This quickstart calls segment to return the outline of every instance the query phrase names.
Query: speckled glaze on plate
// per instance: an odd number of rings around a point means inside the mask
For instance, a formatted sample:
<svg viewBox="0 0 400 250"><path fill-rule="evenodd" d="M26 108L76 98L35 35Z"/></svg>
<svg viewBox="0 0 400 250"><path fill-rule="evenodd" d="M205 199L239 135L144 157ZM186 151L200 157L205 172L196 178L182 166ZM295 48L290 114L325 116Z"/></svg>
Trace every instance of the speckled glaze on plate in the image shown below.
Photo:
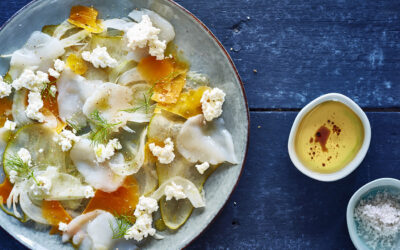
<svg viewBox="0 0 400 250"><path fill-rule="evenodd" d="M240 164L233 166L221 166L209 179L204 186L205 190L207 206L202 209L195 209L186 224L175 233L170 233L162 240L149 239L141 247L148 249L179 249L185 247L203 231L208 226L225 204L237 183L241 173L247 149L249 129L249 116L247 103L242 83L233 62L221 44L203 23L182 7L172 1L166 0L80 0L38 0L30 3L13 16L3 27L0 31L0 54L9 54L22 46L27 40L32 32L36 30L41 30L42 26L49 24L57 24L68 18L70 8L74 5L93 5L100 13L100 18L106 19L126 16L133 8L147 8L155 11L171 22L175 28L176 34L175 42L192 64L191 70L205 73L210 77L212 86L217 86L225 91L227 95L223 115L227 128L232 134L238 159ZM40 230L32 223L24 224L0 211L0 225L13 236L27 247L35 249L73 249L71 244L62 244L59 236L48 235L48 229ZM4 74L9 66L9 59L0 58L0 73ZM0 181L5 177L1 174Z"/></svg>

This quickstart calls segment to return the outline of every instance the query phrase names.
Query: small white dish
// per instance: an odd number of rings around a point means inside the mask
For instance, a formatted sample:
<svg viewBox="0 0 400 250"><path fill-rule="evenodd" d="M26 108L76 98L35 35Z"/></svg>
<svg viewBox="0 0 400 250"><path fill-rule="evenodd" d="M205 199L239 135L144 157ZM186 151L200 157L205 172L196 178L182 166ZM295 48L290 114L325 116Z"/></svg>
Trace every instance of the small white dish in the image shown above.
<svg viewBox="0 0 400 250"><path fill-rule="evenodd" d="M300 111L295 120L292 126L289 137L288 144L288 150L290 158L296 168L304 174L314 179L327 182L334 181L341 179L345 177L355 170L360 164L364 158L368 150L370 144L371 136L371 129L369 121L366 115L358 105L353 101L349 98L341 94L335 93L330 93L319 97L315 99L308 104ZM294 142L298 127L305 115L309 113L312 109L318 105L328 101L337 101L342 103L349 107L360 119L363 125L364 129L364 140L362 145L359 151L352 161L339 171L333 173L325 174L312 171L301 163L295 151Z"/></svg>
<svg viewBox="0 0 400 250"><path fill-rule="evenodd" d="M386 190L393 193L398 194L400 191L400 181L396 179L390 178L381 178L370 182L366 184L356 191L350 199L347 207L346 216L347 225L350 237L353 243L356 248L361 250L366 249L370 249L366 244L363 239L359 236L357 232L356 223L354 219L354 210L356 206L360 200L367 197L372 193L381 190Z"/></svg>

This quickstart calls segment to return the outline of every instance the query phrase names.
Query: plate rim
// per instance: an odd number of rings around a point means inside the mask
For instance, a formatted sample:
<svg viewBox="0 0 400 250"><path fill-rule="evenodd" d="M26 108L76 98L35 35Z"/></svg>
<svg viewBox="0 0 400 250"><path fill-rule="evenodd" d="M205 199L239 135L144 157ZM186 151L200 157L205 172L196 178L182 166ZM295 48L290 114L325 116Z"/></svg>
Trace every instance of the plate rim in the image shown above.
<svg viewBox="0 0 400 250"><path fill-rule="evenodd" d="M247 131L246 142L243 161L241 165L241 169L235 184L229 194L226 198L222 206L208 224L194 237L182 248L186 248L190 245L202 235L215 221L220 215L223 210L232 196L233 192L235 191L242 176L244 168L247 158L249 145L250 135L250 114L248 102L243 82L241 78L234 62L229 54L225 48L219 40L207 26L198 18L194 14L178 3L173 0L164 0L177 7L190 16L194 21L198 23L205 32L213 39L224 54L232 68L239 83L245 105L246 114L247 122ZM12 20L22 12L31 7L35 3L42 0L32 0L26 4L18 10L0 26L0 31L4 29ZM31 246L27 245L27 243L18 237L16 237L5 229L4 227L0 225L4 231L14 239L29 249Z"/></svg>

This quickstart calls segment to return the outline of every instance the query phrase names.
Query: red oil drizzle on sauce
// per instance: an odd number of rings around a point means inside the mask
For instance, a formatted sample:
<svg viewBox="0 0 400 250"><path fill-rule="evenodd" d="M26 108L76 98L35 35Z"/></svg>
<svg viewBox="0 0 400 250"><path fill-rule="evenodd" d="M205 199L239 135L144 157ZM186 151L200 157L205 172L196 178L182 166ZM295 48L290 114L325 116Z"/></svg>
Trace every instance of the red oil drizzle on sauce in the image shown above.
<svg viewBox="0 0 400 250"><path fill-rule="evenodd" d="M330 135L330 129L323 125L317 131L315 135L315 142L320 144L323 151L325 152L329 151L328 150L326 146L327 141Z"/></svg>

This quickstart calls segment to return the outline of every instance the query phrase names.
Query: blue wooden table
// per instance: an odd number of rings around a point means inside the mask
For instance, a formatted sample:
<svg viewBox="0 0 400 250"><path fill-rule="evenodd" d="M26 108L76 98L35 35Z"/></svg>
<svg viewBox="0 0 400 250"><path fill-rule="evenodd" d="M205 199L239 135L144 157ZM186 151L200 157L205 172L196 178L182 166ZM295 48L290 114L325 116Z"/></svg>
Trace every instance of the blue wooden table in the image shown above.
<svg viewBox="0 0 400 250"><path fill-rule="evenodd" d="M191 249L353 249L352 244L348 235L345 217L347 203L353 193L364 184L377 178L388 177L400 178L400 1L352 0L321 1L287 0L178 0L178 2L197 16L212 30L229 52L234 60L245 85L251 112L251 127L249 153L242 177L236 190L221 213L205 232L187 248ZM299 109L313 99L328 92L337 92L345 94L354 100L366 111L372 127L371 146L366 158L358 169L346 178L333 183L324 183L313 180L301 174L290 162L287 151L287 141L290 128ZM4 22L30 0L0 0L0 24ZM24 248L0 228L0 249L22 249Z"/></svg>

